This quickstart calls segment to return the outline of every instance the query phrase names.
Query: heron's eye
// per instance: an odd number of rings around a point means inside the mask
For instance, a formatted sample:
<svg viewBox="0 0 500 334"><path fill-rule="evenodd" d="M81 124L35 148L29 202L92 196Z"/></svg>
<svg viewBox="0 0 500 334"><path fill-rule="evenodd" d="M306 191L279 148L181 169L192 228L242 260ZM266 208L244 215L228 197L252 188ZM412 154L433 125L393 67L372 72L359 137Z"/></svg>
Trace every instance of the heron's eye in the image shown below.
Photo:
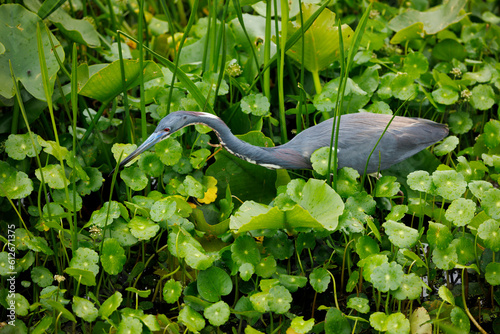
<svg viewBox="0 0 500 334"><path fill-rule="evenodd" d="M166 132L170 132L171 129L168 127L163 130Z"/></svg>

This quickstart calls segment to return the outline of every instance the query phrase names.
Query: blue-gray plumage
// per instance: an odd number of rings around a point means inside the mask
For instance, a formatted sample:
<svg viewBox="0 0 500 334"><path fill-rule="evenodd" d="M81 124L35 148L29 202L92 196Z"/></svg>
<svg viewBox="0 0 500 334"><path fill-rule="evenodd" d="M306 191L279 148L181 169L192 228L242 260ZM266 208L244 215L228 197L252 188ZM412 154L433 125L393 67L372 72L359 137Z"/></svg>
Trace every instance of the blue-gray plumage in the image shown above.
<svg viewBox="0 0 500 334"><path fill-rule="evenodd" d="M379 139L389 122L391 122L370 159L367 172L370 173L389 168L390 166L406 159L442 139L448 134L448 126L428 120L370 113L355 113L341 116L338 146L338 167L352 167L362 174L369 155ZM137 156L157 143L167 138L173 133L186 126L194 124L205 124L214 130L222 146L230 153L249 162L273 169L312 169L310 158L313 152L322 147L329 147L334 117L317 125L304 130L287 143L276 147L257 147L243 141L234 136L226 124L218 117L209 113L185 111L178 111L168 115L161 120L154 132L146 141L120 163L120 168Z"/></svg>

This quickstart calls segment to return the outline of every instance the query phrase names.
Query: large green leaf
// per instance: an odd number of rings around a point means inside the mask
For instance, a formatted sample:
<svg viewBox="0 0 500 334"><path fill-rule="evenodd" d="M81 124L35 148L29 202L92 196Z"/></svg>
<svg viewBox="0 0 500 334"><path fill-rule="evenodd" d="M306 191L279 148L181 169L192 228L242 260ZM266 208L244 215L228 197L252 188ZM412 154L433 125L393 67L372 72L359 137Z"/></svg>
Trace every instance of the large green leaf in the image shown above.
<svg viewBox="0 0 500 334"><path fill-rule="evenodd" d="M66 36L77 43L85 45L93 48L101 46L98 34L93 25L88 20L82 19L78 20L73 18L65 11L59 7L48 16L48 20L52 22ZM26 0L24 3L26 7L33 11L42 14L45 14L45 10L41 13L40 10L42 6L38 0ZM49 1L45 1L44 4L48 2Z"/></svg>
<svg viewBox="0 0 500 334"><path fill-rule="evenodd" d="M283 229L292 230L298 228L309 228L335 230L338 224L338 217L343 213L344 205L339 195L323 181L314 179L310 179L302 189L299 203L291 208L286 210L281 210L277 207L271 207L250 201L245 202L239 209L230 219L230 228L236 230L240 233L246 231L266 229Z"/></svg>
<svg viewBox="0 0 500 334"><path fill-rule="evenodd" d="M103 68L90 77L80 90L79 94L98 100L102 102L109 101L123 91L122 80L120 68L120 61L117 60ZM124 64L126 87L127 90L134 87L139 84L141 70L138 60L123 60ZM163 74L159 66L152 61L144 61L143 76L144 82L163 76Z"/></svg>
<svg viewBox="0 0 500 334"><path fill-rule="evenodd" d="M46 100L44 91L37 47L36 33L37 25L40 26L42 41L44 48L44 55L46 62L50 84L54 84L59 65L52 49L43 21L35 14L17 4L5 4L0 7L0 45L4 47L4 52L0 54L0 95L6 98L11 98L15 95L14 88L14 84L10 74L9 61L12 63L13 70L16 77L23 85L27 91L39 100ZM55 49L61 61L64 61L65 55L60 43L51 32L51 38L54 44Z"/></svg>
<svg viewBox="0 0 500 334"><path fill-rule="evenodd" d="M304 53L304 65L306 69L312 72L317 72L323 70L340 57L340 52L338 27L335 23L335 14L326 8L318 17L304 35L304 41L305 49L302 51L302 42L300 39L287 51L287 55L299 62L302 62L302 52ZM342 30L344 49L347 50L354 32L348 25L344 24ZM305 21L312 16L319 6L308 4L302 5L303 19ZM299 21L288 23L289 36L301 29Z"/></svg>
<svg viewBox="0 0 500 334"><path fill-rule="evenodd" d="M464 18L467 14L459 15L461 10L466 4L467 0L455 0L453 1L449 1L439 6L437 6L425 12L421 12L413 9L409 9L403 13L398 15L389 22L388 27L397 32L407 28L418 23L423 23L423 29L427 35L435 34L443 30L451 24L458 22Z"/></svg>

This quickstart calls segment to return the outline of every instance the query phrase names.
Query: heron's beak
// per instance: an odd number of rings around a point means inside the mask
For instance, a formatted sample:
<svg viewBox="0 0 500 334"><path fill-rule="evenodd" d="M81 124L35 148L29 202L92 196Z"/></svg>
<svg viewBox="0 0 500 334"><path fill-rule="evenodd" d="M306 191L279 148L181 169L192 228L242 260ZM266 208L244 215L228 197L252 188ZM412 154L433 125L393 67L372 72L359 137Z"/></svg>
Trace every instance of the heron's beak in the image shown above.
<svg viewBox="0 0 500 334"><path fill-rule="evenodd" d="M133 159L156 144L171 135L170 134L170 133L162 131L158 132L155 132L151 135L134 151L120 162L119 168L122 168L124 166Z"/></svg>

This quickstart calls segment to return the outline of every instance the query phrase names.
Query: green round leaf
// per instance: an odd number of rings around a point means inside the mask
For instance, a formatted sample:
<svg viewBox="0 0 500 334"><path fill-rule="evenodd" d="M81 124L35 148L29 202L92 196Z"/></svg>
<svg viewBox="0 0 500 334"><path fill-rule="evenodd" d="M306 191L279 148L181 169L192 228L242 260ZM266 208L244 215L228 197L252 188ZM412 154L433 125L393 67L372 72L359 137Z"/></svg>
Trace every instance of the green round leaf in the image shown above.
<svg viewBox="0 0 500 334"><path fill-rule="evenodd" d="M398 179L394 176L382 176L377 182L375 189L375 197L392 197L396 195L399 191L400 190L400 186L399 182L395 181Z"/></svg>
<svg viewBox="0 0 500 334"><path fill-rule="evenodd" d="M356 252L360 257L361 259L365 258L370 255L374 254L378 254L380 251L379 245L378 244L375 240L368 236L362 236L357 240L356 245Z"/></svg>
<svg viewBox="0 0 500 334"><path fill-rule="evenodd" d="M3 185L0 188L0 196L7 197L11 199L19 199L24 198L30 195L33 190L33 181L23 172L17 171L13 168L6 162L0 160L0 183Z"/></svg>
<svg viewBox="0 0 500 334"><path fill-rule="evenodd" d="M470 321L468 316L467 315L460 307L456 306L451 312L450 314L450 318L451 320L454 325L465 333L470 333Z"/></svg>
<svg viewBox="0 0 500 334"><path fill-rule="evenodd" d="M407 297L410 301L418 298L421 296L423 284L420 278L413 273L409 274L404 274L403 279L401 285L394 293L394 297L399 300L405 300Z"/></svg>
<svg viewBox="0 0 500 334"><path fill-rule="evenodd" d="M450 246L444 249L435 248L432 253L432 259L435 264L437 268L444 270L450 270L454 268L456 263L458 262L458 258L457 254L456 249L451 243Z"/></svg>
<svg viewBox="0 0 500 334"><path fill-rule="evenodd" d="M119 218L121 214L120 206L121 204L115 201L105 202L103 206L98 211L94 211L90 219L89 224L102 228L106 226L112 224L113 220ZM109 206L111 202L111 208Z"/></svg>
<svg viewBox="0 0 500 334"><path fill-rule="evenodd" d="M163 288L163 296L165 301L170 304L177 302L182 292L182 286L180 282L173 280L175 279L170 279L170 280L166 282Z"/></svg>
<svg viewBox="0 0 500 334"><path fill-rule="evenodd" d="M244 263L239 267L238 271L240 272L240 276L244 281L248 281L255 272L255 266L250 263Z"/></svg>
<svg viewBox="0 0 500 334"><path fill-rule="evenodd" d="M51 284L53 280L53 276L51 272L46 268L44 267L39 266L32 268L31 275L32 280L39 286L43 288L48 286L51 285Z"/></svg>
<svg viewBox="0 0 500 334"><path fill-rule="evenodd" d="M351 308L361 313L365 314L369 312L370 311L369 300L365 298L359 297L353 297L348 299L347 306L349 308Z"/></svg>
<svg viewBox="0 0 500 334"><path fill-rule="evenodd" d="M479 199L483 198L486 191L493 188L493 186L490 182L479 180L474 180L469 183L468 186L470 190L475 197Z"/></svg>
<svg viewBox="0 0 500 334"><path fill-rule="evenodd" d="M276 261L272 255L265 258L262 258L255 268L255 271L257 275L263 278L267 278L272 276L272 275L276 273Z"/></svg>
<svg viewBox="0 0 500 334"><path fill-rule="evenodd" d="M189 159L190 163L193 167L193 168L198 169L202 168L205 164L208 158L211 154L210 150L206 149L207 148L202 148L191 153L190 160Z"/></svg>
<svg viewBox="0 0 500 334"><path fill-rule="evenodd" d="M79 247L76 251L73 257L69 263L70 267L78 269L86 270L92 272L96 277L99 270L98 262L99 258L97 253L93 250L89 248Z"/></svg>
<svg viewBox="0 0 500 334"><path fill-rule="evenodd" d="M385 229L391 243L400 248L410 248L414 246L417 242L419 238L419 234L417 230L407 226L404 224L389 220L382 225Z"/></svg>
<svg viewBox="0 0 500 334"><path fill-rule="evenodd" d="M160 226L147 218L142 217L138 216L133 217L127 225L127 226L134 237L138 238L140 240L148 240L152 238L156 235L160 228Z"/></svg>
<svg viewBox="0 0 500 334"><path fill-rule="evenodd" d="M358 264L359 267L363 268L363 275L364 279L370 282L372 282L372 278L371 277L375 269L385 263L388 263L388 259L386 255L378 254L373 254L359 261Z"/></svg>
<svg viewBox="0 0 500 334"><path fill-rule="evenodd" d="M428 172L419 170L408 174L407 178L407 182L410 188L413 190L424 192L428 192L431 188L432 184L432 180Z"/></svg>
<svg viewBox="0 0 500 334"><path fill-rule="evenodd" d="M485 124L484 127L484 136L483 136L485 143L488 148L492 149L496 147L500 144L500 121L496 120L491 120Z"/></svg>
<svg viewBox="0 0 500 334"><path fill-rule="evenodd" d="M230 309L228 303L227 305L224 301L220 301L204 309L204 314L205 318L209 321L211 325L218 327L226 323L229 319L230 313Z"/></svg>
<svg viewBox="0 0 500 334"><path fill-rule="evenodd" d="M180 174L184 175L189 173L193 170L193 166L192 166L189 158L182 156L178 161L177 163L172 166L172 170Z"/></svg>
<svg viewBox="0 0 500 334"><path fill-rule="evenodd" d="M98 315L98 311L92 302L84 298L83 298L75 296L73 298L73 302L72 307L74 314L79 317L88 322L92 322L95 321Z"/></svg>
<svg viewBox="0 0 500 334"><path fill-rule="evenodd" d="M408 54L405 59L404 62L403 70L411 76L411 77L416 78L420 77L421 74L425 73L428 69L429 64L427 59L422 52L414 52Z"/></svg>
<svg viewBox="0 0 500 334"><path fill-rule="evenodd" d="M338 171L337 188L337 192L341 197L346 198L353 195L360 190L360 184L357 180L360 176L358 172L354 169L349 167L345 167Z"/></svg>
<svg viewBox="0 0 500 334"><path fill-rule="evenodd" d="M26 133L21 135L15 134L10 134L8 138L5 143L5 151L9 156L11 158L17 160L22 160L27 157L35 157L39 153L40 153L42 148L40 144L38 139L38 135ZM31 140L31 136L33 136L33 141Z"/></svg>
<svg viewBox="0 0 500 334"><path fill-rule="evenodd" d="M168 166L172 166L176 164L180 159L182 155L182 148L178 141L172 138L168 138L162 141L156 145L155 144L156 153L160 158L163 163Z"/></svg>
<svg viewBox="0 0 500 334"><path fill-rule="evenodd" d="M330 153L329 147L322 147L314 152L311 156L311 160L312 164L314 170L321 175L327 175L328 173L328 163L329 151ZM333 157L334 159L333 151L332 153L330 165L330 169L334 167L334 162Z"/></svg>
<svg viewBox="0 0 500 334"><path fill-rule="evenodd" d="M372 103L367 109L368 112L380 114L385 114L392 115L393 113L390 107L386 102L382 101L376 101Z"/></svg>
<svg viewBox="0 0 500 334"><path fill-rule="evenodd" d="M482 110L488 110L494 105L495 101L495 96L492 86L488 85L481 84L474 87L471 91L472 95L470 102L475 109Z"/></svg>
<svg viewBox="0 0 500 334"><path fill-rule="evenodd" d="M468 112L456 111L458 112L451 113L449 117L448 118L448 123L452 132L456 134L462 134L466 133L472 128L473 124L473 122Z"/></svg>
<svg viewBox="0 0 500 334"><path fill-rule="evenodd" d="M500 251L500 222L494 219L490 219L483 222L477 229L478 235L484 242L485 246L489 248L494 252Z"/></svg>
<svg viewBox="0 0 500 334"><path fill-rule="evenodd" d="M370 325L376 330L381 332L385 332L387 329L387 316L385 313L381 312L375 312L370 315L369 322L370 320Z"/></svg>
<svg viewBox="0 0 500 334"><path fill-rule="evenodd" d="M454 170L445 170L441 171L437 170L432 175L432 180L435 187L435 191L436 195L440 196L447 200L453 200L458 198L464 193L466 189L467 183L462 175L458 173Z"/></svg>
<svg viewBox="0 0 500 334"><path fill-rule="evenodd" d="M418 92L416 83L414 84L413 80L408 74L404 73L398 73L392 81L391 86L393 96L400 100L406 101L407 100L412 100L416 97Z"/></svg>
<svg viewBox="0 0 500 334"><path fill-rule="evenodd" d="M190 196L198 198L203 198L205 193L206 189L202 184L202 183L198 181L193 177L191 175L187 175L183 182L183 183L186 193Z"/></svg>
<svg viewBox="0 0 500 334"><path fill-rule="evenodd" d="M160 159L157 155L151 152L145 152L141 154L141 157L138 164L139 168L143 171L148 175L155 177L159 177L163 171L164 169L164 165Z"/></svg>
<svg viewBox="0 0 500 334"><path fill-rule="evenodd" d="M326 291L331 280L331 278L326 269L319 267L320 268L315 268L312 272L309 277L309 281L314 290L319 293Z"/></svg>
<svg viewBox="0 0 500 334"><path fill-rule="evenodd" d="M153 221L158 222L166 220L172 216L175 212L177 207L176 202L172 199L161 199L163 200L156 201L151 208L150 214Z"/></svg>
<svg viewBox="0 0 500 334"><path fill-rule="evenodd" d="M373 269L371 276L372 283L376 289L382 292L387 292L390 290L397 290L400 286L403 280L403 273L402 266L394 262L389 263L384 263L380 266Z"/></svg>
<svg viewBox="0 0 500 334"><path fill-rule="evenodd" d="M256 242L254 238L249 235L244 234L239 236L234 242L231 246L231 256L234 261L239 264L248 263L255 265L257 265L260 261L261 256Z"/></svg>
<svg viewBox="0 0 500 334"><path fill-rule="evenodd" d="M100 259L104 270L111 275L115 275L119 273L123 270L123 266L126 262L127 258L124 250L116 239L110 238L106 238L104 242Z"/></svg>
<svg viewBox="0 0 500 334"><path fill-rule="evenodd" d="M443 142L439 144L434 147L434 153L438 156L442 156L451 152L458 146L459 140L456 136L448 136Z"/></svg>
<svg viewBox="0 0 500 334"><path fill-rule="evenodd" d="M427 233L427 239L429 243L432 247L436 247L442 250L448 248L450 244L453 239L453 235L451 233L450 229L445 225L439 223L429 222L429 227Z"/></svg>
<svg viewBox="0 0 500 334"><path fill-rule="evenodd" d="M128 187L135 191L139 191L144 189L148 183L148 178L144 172L140 168L136 167L128 167L121 171L121 177Z"/></svg>
<svg viewBox="0 0 500 334"><path fill-rule="evenodd" d="M241 109L244 113L249 114L256 116L267 116L270 114L269 107L270 109L270 104L266 96L261 93L256 94L251 94L243 97L241 101Z"/></svg>
<svg viewBox="0 0 500 334"><path fill-rule="evenodd" d="M104 301L99 309L98 313L101 317L105 318L109 318L114 311L119 307L123 300L122 295L120 292L116 291L116 292L105 301Z"/></svg>
<svg viewBox="0 0 500 334"><path fill-rule="evenodd" d="M263 245L266 249L267 252L271 254L275 258L279 260L284 260L289 258L293 255L294 249L292 241L288 239L288 235L278 229L271 237L265 237L264 240Z"/></svg>
<svg viewBox="0 0 500 334"><path fill-rule="evenodd" d="M289 311L290 307L291 307L292 297L289 291L284 287L280 285L272 287L269 291L269 307L270 311L279 314L283 314Z"/></svg>
<svg viewBox="0 0 500 334"><path fill-rule="evenodd" d="M295 333L304 334L309 332L313 329L314 325L315 322L313 318L310 319L306 321L304 320L303 316L298 316L294 318L293 318L291 322L290 326L294 331Z"/></svg>
<svg viewBox="0 0 500 334"><path fill-rule="evenodd" d="M471 221L475 214L476 209L476 205L471 199L458 198L452 202L446 211L445 216L447 220L451 221L454 225L459 226L465 226Z"/></svg>
<svg viewBox="0 0 500 334"><path fill-rule="evenodd" d="M215 302L219 301L221 296L228 295L232 290L233 285L230 276L223 270L217 267L211 267L206 270L200 271L198 275L197 283L197 287L198 291L202 298L206 300L211 302Z"/></svg>
<svg viewBox="0 0 500 334"><path fill-rule="evenodd" d="M284 274L280 274L279 276L279 280L280 284L287 288L291 293L295 292L300 288L304 287L307 283L307 277L303 276L288 275Z"/></svg>
<svg viewBox="0 0 500 334"><path fill-rule="evenodd" d="M432 94L433 99L438 103L446 105L451 105L457 102L459 97L459 96L458 92L450 87L446 86L443 86L433 91Z"/></svg>
<svg viewBox="0 0 500 334"><path fill-rule="evenodd" d="M490 217L494 219L500 219L500 189L495 188L491 188L483 193L481 199L481 206Z"/></svg>
<svg viewBox="0 0 500 334"><path fill-rule="evenodd" d="M65 173L62 169L61 165L56 165L52 164L35 170L35 174L38 179L42 182L42 173L43 175L43 180L47 183L50 188L57 189L62 189L66 187L70 184L69 180L66 177Z"/></svg>
<svg viewBox="0 0 500 334"><path fill-rule="evenodd" d="M493 286L500 285L500 263L496 262L490 262L487 266L485 272L485 277L487 282Z"/></svg>
<svg viewBox="0 0 500 334"><path fill-rule="evenodd" d="M143 326L140 320L131 316L127 316L122 318L119 325L116 333L119 334L142 333L142 328Z"/></svg>
<svg viewBox="0 0 500 334"><path fill-rule="evenodd" d="M393 313L388 316L386 321L387 327L387 334L409 334L410 332L410 323L408 319L401 313L397 312L399 313Z"/></svg>
<svg viewBox="0 0 500 334"><path fill-rule="evenodd" d="M194 332L198 332L204 328L205 326L205 321L201 315L190 307L189 306L185 306L179 313L178 318L178 320L186 326L190 331Z"/></svg>

